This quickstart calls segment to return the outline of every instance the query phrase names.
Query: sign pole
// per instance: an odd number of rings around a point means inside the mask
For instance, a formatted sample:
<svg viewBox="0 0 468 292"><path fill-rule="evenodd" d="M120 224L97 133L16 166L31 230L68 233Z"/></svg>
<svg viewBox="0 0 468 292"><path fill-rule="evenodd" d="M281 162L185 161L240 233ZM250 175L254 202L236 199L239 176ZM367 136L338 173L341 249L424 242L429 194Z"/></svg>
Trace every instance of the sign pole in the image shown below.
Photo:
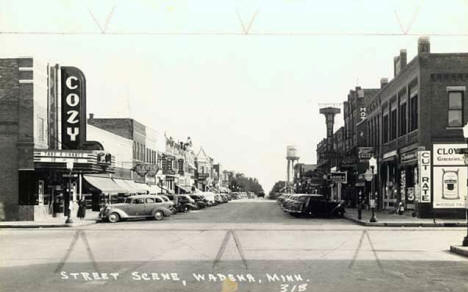
<svg viewBox="0 0 468 292"><path fill-rule="evenodd" d="M362 196L362 191L359 191L358 200L358 220L361 220L362 218L362 208L361 204Z"/></svg>
<svg viewBox="0 0 468 292"><path fill-rule="evenodd" d="M72 197L72 185L71 180L72 176L73 162L67 162L67 169L69 170L68 179L68 188L67 195L65 198L65 208L64 212L66 209L67 214L63 214L67 216L67 218L65 222L67 224L73 223L73 220L71 219L72 203L71 199Z"/></svg>
<svg viewBox="0 0 468 292"><path fill-rule="evenodd" d="M464 162L467 167L468 167L468 122L463 128L463 135L465 139L465 143L467 144L467 148L463 149L464 158ZM467 233L462 242L462 246L468 247L468 195L465 191L465 205L466 219ZM468 181L467 184L468 186Z"/></svg>
<svg viewBox="0 0 468 292"><path fill-rule="evenodd" d="M371 210L372 214L370 219L369 222L377 222L377 220L375 216L375 209L376 205L375 200L375 169L377 165L377 162L375 158L373 157L372 156L369 160L369 165L371 169L371 199L372 197L370 204L371 202Z"/></svg>

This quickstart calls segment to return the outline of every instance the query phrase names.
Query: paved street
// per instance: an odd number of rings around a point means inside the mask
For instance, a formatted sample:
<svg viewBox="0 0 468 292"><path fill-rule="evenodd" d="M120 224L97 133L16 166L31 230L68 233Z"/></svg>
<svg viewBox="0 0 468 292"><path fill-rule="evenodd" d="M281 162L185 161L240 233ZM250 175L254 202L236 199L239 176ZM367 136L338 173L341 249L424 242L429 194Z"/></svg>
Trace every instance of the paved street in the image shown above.
<svg viewBox="0 0 468 292"><path fill-rule="evenodd" d="M161 222L150 220L91 225L79 228L47 229L0 229L0 249L2 253L0 264L0 291L128 291L132 289L138 291L389 291L468 291L468 259L448 252L449 246L462 240L465 228L372 228L355 225L343 219L299 219L283 214L274 201L246 201L232 202L189 214L179 214Z"/></svg>

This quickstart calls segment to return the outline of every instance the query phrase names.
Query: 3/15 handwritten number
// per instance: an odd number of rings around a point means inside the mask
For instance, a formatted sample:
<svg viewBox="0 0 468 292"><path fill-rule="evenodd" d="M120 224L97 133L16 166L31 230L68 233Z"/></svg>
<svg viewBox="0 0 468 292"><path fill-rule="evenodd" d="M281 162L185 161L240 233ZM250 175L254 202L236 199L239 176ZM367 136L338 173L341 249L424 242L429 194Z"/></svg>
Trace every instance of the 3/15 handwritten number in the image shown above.
<svg viewBox="0 0 468 292"><path fill-rule="evenodd" d="M280 287L281 288L280 292L303 292L307 290L307 285L306 283L304 284L297 284L293 285L287 284L281 284Z"/></svg>

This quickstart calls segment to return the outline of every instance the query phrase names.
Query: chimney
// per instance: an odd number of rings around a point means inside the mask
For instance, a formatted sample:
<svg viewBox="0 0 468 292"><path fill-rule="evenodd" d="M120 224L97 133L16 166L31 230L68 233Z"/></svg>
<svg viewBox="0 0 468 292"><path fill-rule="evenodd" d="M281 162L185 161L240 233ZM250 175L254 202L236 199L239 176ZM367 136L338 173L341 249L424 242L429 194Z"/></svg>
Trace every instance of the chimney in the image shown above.
<svg viewBox="0 0 468 292"><path fill-rule="evenodd" d="M94 113L89 113L89 119L93 119L94 117Z"/></svg>
<svg viewBox="0 0 468 292"><path fill-rule="evenodd" d="M400 69L399 62L399 56L395 56L393 60L394 66L394 77L396 77L399 73ZM382 84L382 79L381 82Z"/></svg>
<svg viewBox="0 0 468 292"><path fill-rule="evenodd" d="M399 55L400 63L400 70L402 70L406 67L407 63L407 54L406 49L401 49L400 52L400 57Z"/></svg>
<svg viewBox="0 0 468 292"><path fill-rule="evenodd" d="M418 55L425 53L430 53L430 42L428 37L420 37L418 40Z"/></svg>
<svg viewBox="0 0 468 292"><path fill-rule="evenodd" d="M388 79L386 78L381 78L380 81L380 88L382 88L388 84Z"/></svg>

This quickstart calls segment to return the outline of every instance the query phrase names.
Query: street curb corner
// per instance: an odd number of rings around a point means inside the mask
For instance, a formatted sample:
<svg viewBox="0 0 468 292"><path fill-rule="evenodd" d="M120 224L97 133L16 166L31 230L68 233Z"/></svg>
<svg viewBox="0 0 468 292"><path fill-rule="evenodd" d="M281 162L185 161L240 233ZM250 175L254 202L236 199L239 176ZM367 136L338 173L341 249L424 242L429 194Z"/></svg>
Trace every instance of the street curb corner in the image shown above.
<svg viewBox="0 0 468 292"><path fill-rule="evenodd" d="M450 246L450 252L453 253L466 257L468 257L468 249L463 249L459 247L461 246Z"/></svg>

